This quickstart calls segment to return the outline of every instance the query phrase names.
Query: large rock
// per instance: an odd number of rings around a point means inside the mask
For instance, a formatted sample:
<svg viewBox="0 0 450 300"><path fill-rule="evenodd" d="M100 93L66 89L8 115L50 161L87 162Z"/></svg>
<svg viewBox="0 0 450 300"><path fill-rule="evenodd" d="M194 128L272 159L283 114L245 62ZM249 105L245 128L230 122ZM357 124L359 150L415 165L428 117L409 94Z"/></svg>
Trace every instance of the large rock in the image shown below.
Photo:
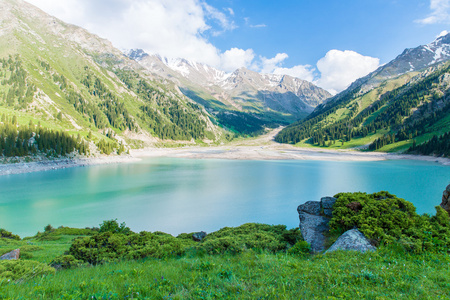
<svg viewBox="0 0 450 300"><path fill-rule="evenodd" d="M18 260L19 258L20 253L20 249L16 249L12 251L1 256L0 255L0 260Z"/></svg>
<svg viewBox="0 0 450 300"><path fill-rule="evenodd" d="M299 226L304 240L310 244L312 252L319 252L325 250L325 244L326 238L324 234L329 230L328 224L330 220L329 218L322 216L318 216L306 213L307 212L299 212L300 225Z"/></svg>
<svg viewBox="0 0 450 300"><path fill-rule="evenodd" d="M369 240L357 229L352 229L347 231L339 237L336 241L325 253L332 252L338 250L351 250L361 252L374 251L377 249L370 244Z"/></svg>
<svg viewBox="0 0 450 300"><path fill-rule="evenodd" d="M337 199L333 197L323 197L320 202L322 210L323 210L323 214L326 216L332 217L332 213L333 207Z"/></svg>
<svg viewBox="0 0 450 300"><path fill-rule="evenodd" d="M201 241L207 236L207 233L203 231L195 233L192 236L193 240L196 241L200 242Z"/></svg>
<svg viewBox="0 0 450 300"><path fill-rule="evenodd" d="M449 214L450 216L450 183L446 188L443 193L442 201L440 205L442 208L446 210Z"/></svg>
<svg viewBox="0 0 450 300"><path fill-rule="evenodd" d="M320 202L316 201L307 201L307 202L303 204L298 206L297 210L299 214L302 212L303 212L314 215L320 215L321 209Z"/></svg>
<svg viewBox="0 0 450 300"><path fill-rule="evenodd" d="M325 197L318 201L309 201L297 207L300 222L299 226L304 240L310 244L312 252L319 252L325 250L325 244L326 240L325 233L329 231L329 227L328 224L332 215L332 208L337 199L330 197Z"/></svg>

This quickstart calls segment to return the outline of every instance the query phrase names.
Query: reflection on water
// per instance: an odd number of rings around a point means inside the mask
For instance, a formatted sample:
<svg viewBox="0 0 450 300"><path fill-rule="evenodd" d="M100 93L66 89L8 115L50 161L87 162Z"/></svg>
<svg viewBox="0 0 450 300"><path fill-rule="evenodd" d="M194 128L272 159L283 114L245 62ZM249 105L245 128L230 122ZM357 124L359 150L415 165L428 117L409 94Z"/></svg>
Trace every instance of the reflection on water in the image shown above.
<svg viewBox="0 0 450 300"><path fill-rule="evenodd" d="M364 191L369 193L386 190L414 203L419 213L434 213L434 207L440 203L442 192L450 180L450 167L431 163L412 161L352 162L309 161L243 161L221 160L198 160L167 158L152 158L135 163L86 167L0 177L0 227L23 236L33 235L47 224L78 227L97 226L104 220L117 218L121 222L125 221L134 231L162 231L174 234L203 230L212 231L225 226L235 226L248 222L256 222L274 224L284 224L290 227L298 226L297 206L309 200L317 200L321 197L342 192Z"/></svg>

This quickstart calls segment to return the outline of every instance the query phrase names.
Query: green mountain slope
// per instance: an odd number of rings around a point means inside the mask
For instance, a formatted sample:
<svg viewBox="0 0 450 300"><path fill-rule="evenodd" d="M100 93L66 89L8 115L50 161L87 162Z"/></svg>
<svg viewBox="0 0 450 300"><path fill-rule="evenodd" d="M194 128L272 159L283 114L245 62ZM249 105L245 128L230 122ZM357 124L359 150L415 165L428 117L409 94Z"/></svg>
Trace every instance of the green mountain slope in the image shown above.
<svg viewBox="0 0 450 300"><path fill-rule="evenodd" d="M450 68L449 63L441 63L428 68L421 72L411 72L382 80L377 77L377 84L367 88L372 78L361 79L358 84L354 84L348 89L317 109L306 119L293 124L284 129L276 138L277 142L298 144L304 146L315 146L335 148L350 148L357 147L370 150L393 151L402 151L413 150L417 153L424 153L417 145L426 142L435 136L439 137L450 131L449 115L450 101L447 95L450 85ZM425 154L449 155L448 149L442 145ZM416 148L410 149L414 144Z"/></svg>
<svg viewBox="0 0 450 300"><path fill-rule="evenodd" d="M138 64L125 56L108 42L78 27L66 24L50 16L21 0L5 0L0 2L0 88L0 116L5 116L1 127L10 126L14 116L16 124L28 125L32 136L36 134L35 127L40 126L41 130L58 132L62 131L71 136L77 136L78 143L87 143L89 148L93 151L99 150L106 153L132 146L153 143L163 140L215 140L224 132L211 122L211 117L204 109L187 98L172 84L153 76L146 75ZM12 144L12 136L5 133L2 135L4 143L9 135ZM28 146L37 148L35 141L29 140Z"/></svg>

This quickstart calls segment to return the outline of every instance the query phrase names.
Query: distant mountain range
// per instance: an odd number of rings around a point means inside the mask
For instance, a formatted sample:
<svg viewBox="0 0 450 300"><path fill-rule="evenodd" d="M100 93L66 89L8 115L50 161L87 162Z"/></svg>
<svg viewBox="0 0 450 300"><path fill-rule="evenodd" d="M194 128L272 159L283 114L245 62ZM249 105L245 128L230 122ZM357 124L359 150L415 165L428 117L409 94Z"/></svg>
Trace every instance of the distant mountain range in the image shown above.
<svg viewBox="0 0 450 300"><path fill-rule="evenodd" d="M277 141L287 143L296 143L307 146L311 145L334 148L347 148L358 147L373 150L393 151L408 150L412 152L418 151L418 145L430 141L434 136L439 137L450 131L450 98L448 94L450 86L449 60L450 56L450 34L438 38L430 44L411 49L407 49L393 60L364 77L357 80L348 88L320 105L306 118L287 127L276 137ZM448 143L442 143L427 154L450 155Z"/></svg>
<svg viewBox="0 0 450 300"><path fill-rule="evenodd" d="M331 95L307 82L287 76L263 75L244 69L228 74L205 65L182 59L166 59L156 55L149 55L140 50L130 51L127 55L113 47L111 43L79 27L64 23L22 0L1 0L0 5L0 115L2 119L0 126L29 125L16 133L0 128L0 155L17 156L29 154L36 150L52 155L67 153L74 149L84 153L95 151L106 153L168 141L182 141L190 143L214 142L219 143L237 135L255 135L264 131L266 127L273 127L292 122L305 116ZM51 137L54 131L66 132L64 146L61 140L49 142L53 152L39 144L41 136ZM18 140L16 135L23 137Z"/></svg>
<svg viewBox="0 0 450 300"><path fill-rule="evenodd" d="M170 80L179 86L186 96L203 105L214 114L225 111L249 113L264 119L285 123L304 117L314 110L316 106L328 98L331 94L309 82L286 75L262 74L243 68L228 74L207 65L183 59L170 59L155 55L151 55L138 48L127 52L127 56L137 61L147 70L153 74Z"/></svg>

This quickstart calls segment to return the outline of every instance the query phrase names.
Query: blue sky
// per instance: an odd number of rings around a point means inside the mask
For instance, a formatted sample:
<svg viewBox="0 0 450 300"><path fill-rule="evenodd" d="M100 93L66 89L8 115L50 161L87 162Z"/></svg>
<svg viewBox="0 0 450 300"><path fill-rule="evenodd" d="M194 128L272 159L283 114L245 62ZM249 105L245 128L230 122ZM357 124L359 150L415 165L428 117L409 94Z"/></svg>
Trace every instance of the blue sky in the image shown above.
<svg viewBox="0 0 450 300"><path fill-rule="evenodd" d="M450 0L325 0L321 1L299 0L270 1L265 0L71 0L28 0L33 4L67 22L75 24L112 41L114 45L122 49L139 48L168 57L181 57L205 63L229 72L242 66L259 72L289 74L312 82L334 93L339 92L355 80L394 58L406 48L414 47L431 42L442 32L449 28L450 18Z"/></svg>

